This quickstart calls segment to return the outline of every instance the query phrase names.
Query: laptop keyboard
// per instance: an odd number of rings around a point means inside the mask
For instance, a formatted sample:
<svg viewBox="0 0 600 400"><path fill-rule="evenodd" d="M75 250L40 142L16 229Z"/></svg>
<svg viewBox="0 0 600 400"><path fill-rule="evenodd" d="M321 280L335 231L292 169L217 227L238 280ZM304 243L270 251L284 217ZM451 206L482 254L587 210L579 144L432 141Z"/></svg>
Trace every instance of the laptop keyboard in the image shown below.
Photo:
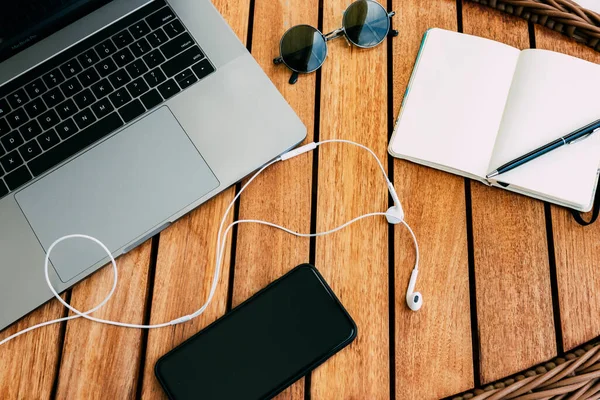
<svg viewBox="0 0 600 400"><path fill-rule="evenodd" d="M151 3L113 24L0 88L0 199L138 117L215 71L214 67L164 0Z"/></svg>

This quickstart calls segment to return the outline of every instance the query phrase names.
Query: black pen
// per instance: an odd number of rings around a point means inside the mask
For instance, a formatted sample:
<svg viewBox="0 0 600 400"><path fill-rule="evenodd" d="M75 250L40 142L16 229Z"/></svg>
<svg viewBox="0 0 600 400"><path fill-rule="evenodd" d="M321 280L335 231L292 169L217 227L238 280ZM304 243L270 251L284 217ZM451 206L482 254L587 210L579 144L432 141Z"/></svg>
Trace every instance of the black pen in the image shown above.
<svg viewBox="0 0 600 400"><path fill-rule="evenodd" d="M559 138L520 157L509 162L501 166L486 176L486 178L491 178L495 176L509 171L549 152L564 145L568 145L584 139L593 133L600 129L600 120L597 120L565 136Z"/></svg>

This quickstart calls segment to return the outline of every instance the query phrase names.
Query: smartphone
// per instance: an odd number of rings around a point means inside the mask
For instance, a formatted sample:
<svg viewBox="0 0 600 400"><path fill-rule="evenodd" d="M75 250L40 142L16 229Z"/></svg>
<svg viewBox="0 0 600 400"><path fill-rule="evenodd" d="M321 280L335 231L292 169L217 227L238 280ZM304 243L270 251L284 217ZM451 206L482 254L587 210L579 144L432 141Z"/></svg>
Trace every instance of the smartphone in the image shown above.
<svg viewBox="0 0 600 400"><path fill-rule="evenodd" d="M255 400L272 398L352 342L357 334L357 326L315 267L309 264L301 264L274 282L158 360L155 369L156 376L170 399L180 400L193 399L211 400L216 399Z"/></svg>

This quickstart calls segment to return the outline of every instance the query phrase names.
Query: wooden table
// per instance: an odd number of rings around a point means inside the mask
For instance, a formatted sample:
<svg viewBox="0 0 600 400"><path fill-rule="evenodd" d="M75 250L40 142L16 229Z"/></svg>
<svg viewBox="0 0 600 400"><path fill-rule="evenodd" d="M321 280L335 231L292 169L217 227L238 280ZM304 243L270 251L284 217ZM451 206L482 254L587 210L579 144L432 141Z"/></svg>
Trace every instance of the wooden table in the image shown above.
<svg viewBox="0 0 600 400"><path fill-rule="evenodd" d="M206 313L190 323L151 332L110 327L79 320L38 330L0 348L0 399L165 398L152 372L157 358L293 267L308 260L317 266L359 325L357 341L283 393L281 399L432 399L451 395L528 368L600 335L600 274L596 273L600 247L600 224L587 228L578 227L567 210L431 169L389 158L387 143L423 34L428 27L440 27L491 38L520 48L535 47L564 52L600 63L600 55L551 31L461 0L389 0L388 8L398 11L393 23L401 35L371 51L347 47L345 40L331 41L328 59L320 73L302 76L295 86L288 85L289 72L272 64L281 34L294 24L305 23L330 31L338 27L348 0L214 0L219 9L308 127L308 141L343 137L370 146L386 164L421 246L422 260L417 288L424 294L424 308L415 314L405 306L405 292L415 256L410 237L402 226L390 227L383 218L365 220L339 233L315 240L299 239L265 227L247 224L234 231L216 298ZM366 212L386 210L389 204L386 189L375 162L369 155L350 146L331 145L268 169L243 195L235 217L267 219L299 231L325 230ZM206 298L212 273L218 222L237 189L231 188L119 260L120 280L115 297L97 316L136 323L163 322L195 310ZM87 309L103 299L112 281L111 271L105 268L64 295L78 309ZM66 315L65 310L53 300L0 334L0 338L33 324Z"/></svg>

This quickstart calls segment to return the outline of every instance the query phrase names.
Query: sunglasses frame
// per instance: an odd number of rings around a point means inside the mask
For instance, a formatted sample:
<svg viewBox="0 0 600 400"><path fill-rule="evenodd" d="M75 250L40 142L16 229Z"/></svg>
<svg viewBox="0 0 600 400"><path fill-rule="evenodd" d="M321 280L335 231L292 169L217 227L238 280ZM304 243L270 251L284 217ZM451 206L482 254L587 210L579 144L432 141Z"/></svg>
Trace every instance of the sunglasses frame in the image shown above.
<svg viewBox="0 0 600 400"><path fill-rule="evenodd" d="M283 64L293 72L289 80L289 84L294 84L298 81L299 74L308 74L316 71L325 63L328 53L328 49L327 42L342 37L344 37L349 45L353 45L359 48L366 49L374 48L382 43L387 36L396 37L400 33L396 30L392 29L391 18L395 15L395 11L388 12L384 6L377 1L369 0L365 0L366 2L375 4L380 7L388 15L388 31L379 42L371 46L362 46L349 39L344 26L326 34L323 34L319 29L307 24L302 24L296 25L288 29L282 36L279 43L280 55L272 60L275 65ZM322 63L317 67L309 71L300 71L293 68L287 64L281 55L282 52L281 48L282 46L284 37L293 29L294 29L300 26L307 26L313 29L320 34L324 41L325 45L325 56ZM346 8L343 14L342 21L343 22L349 9L351 8L353 4L361 0L357 0Z"/></svg>

